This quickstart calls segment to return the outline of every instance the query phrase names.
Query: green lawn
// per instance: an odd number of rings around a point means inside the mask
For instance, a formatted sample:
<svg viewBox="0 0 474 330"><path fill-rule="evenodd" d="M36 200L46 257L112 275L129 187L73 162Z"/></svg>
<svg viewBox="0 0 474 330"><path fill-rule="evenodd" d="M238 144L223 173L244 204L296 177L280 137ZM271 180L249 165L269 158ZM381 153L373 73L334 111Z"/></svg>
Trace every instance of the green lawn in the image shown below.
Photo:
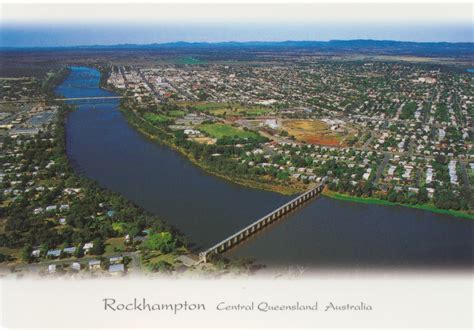
<svg viewBox="0 0 474 330"><path fill-rule="evenodd" d="M147 269L152 265L161 262L165 262L169 264L174 267L177 266L176 259L177 255L172 253L170 254L162 254L161 252L157 251L154 251L150 252L145 252L142 256L142 266Z"/></svg>
<svg viewBox="0 0 474 330"><path fill-rule="evenodd" d="M105 253L113 253L117 251L124 251L125 249L124 239L123 237L119 237L117 238L111 238L106 240L106 246Z"/></svg>
<svg viewBox="0 0 474 330"><path fill-rule="evenodd" d="M263 107L245 107L238 105L232 105L230 109L227 105L226 107L214 108L208 111L213 115L217 115L236 116L259 116L264 115L272 111L272 109Z"/></svg>
<svg viewBox="0 0 474 330"><path fill-rule="evenodd" d="M190 102L186 104L189 105L195 108L199 111L211 111L215 110L224 109L228 107L229 106L225 103L202 102Z"/></svg>
<svg viewBox="0 0 474 330"><path fill-rule="evenodd" d="M236 136L240 138L257 138L260 136L256 133L251 131L245 131L241 129L226 124L216 123L211 124L203 124L198 126L198 129L210 135L210 136L218 139L226 136L228 137L232 137Z"/></svg>
<svg viewBox="0 0 474 330"><path fill-rule="evenodd" d="M185 111L177 110L173 110L169 111L169 116L174 117L184 117L186 113Z"/></svg>
<svg viewBox="0 0 474 330"><path fill-rule="evenodd" d="M152 123L164 123L169 121L173 119L169 117L164 115L151 113L152 112L147 112L144 116L144 118L148 121Z"/></svg>
<svg viewBox="0 0 474 330"><path fill-rule="evenodd" d="M160 261L164 261L172 265L176 262L175 261L176 255L172 254L165 254L158 252L154 252L148 254L149 259L146 260L146 264L155 263L159 262Z"/></svg>
<svg viewBox="0 0 474 330"><path fill-rule="evenodd" d="M239 114L244 114L248 116L259 116L264 115L272 111L272 109L263 107L253 107L251 108L242 108L238 110Z"/></svg>

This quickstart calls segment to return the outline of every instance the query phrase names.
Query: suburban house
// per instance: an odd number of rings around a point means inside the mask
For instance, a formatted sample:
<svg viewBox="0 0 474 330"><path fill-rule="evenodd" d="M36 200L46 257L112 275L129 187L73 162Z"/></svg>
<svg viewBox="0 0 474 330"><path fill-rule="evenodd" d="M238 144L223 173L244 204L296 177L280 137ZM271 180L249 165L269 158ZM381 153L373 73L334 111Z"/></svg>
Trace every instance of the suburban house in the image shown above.
<svg viewBox="0 0 474 330"><path fill-rule="evenodd" d="M101 264L100 260L92 259L94 260L90 260L88 263L89 270L96 270L100 269Z"/></svg>

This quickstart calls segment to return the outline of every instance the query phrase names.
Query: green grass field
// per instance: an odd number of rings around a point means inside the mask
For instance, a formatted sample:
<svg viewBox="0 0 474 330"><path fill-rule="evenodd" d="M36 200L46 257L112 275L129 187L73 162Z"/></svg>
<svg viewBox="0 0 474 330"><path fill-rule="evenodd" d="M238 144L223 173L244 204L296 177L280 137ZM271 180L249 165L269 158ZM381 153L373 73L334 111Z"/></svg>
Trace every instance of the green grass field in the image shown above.
<svg viewBox="0 0 474 330"><path fill-rule="evenodd" d="M226 136L228 137L232 137L236 136L240 138L256 138L259 136L257 133L250 131L245 131L238 128L233 127L227 124L214 123L212 124L203 124L198 126L198 129L210 135L210 136L218 139Z"/></svg>
<svg viewBox="0 0 474 330"><path fill-rule="evenodd" d="M106 241L106 247L105 252L108 253L113 253L117 251L124 251L125 249L124 239L123 237L119 237L117 238L111 238L107 240Z"/></svg>
<svg viewBox="0 0 474 330"><path fill-rule="evenodd" d="M172 110L170 111L169 112L169 116L178 118L180 117L184 117L186 113L185 111L177 110Z"/></svg>
<svg viewBox="0 0 474 330"><path fill-rule="evenodd" d="M164 115L151 113L152 112L147 112L144 116L144 118L148 121L152 123L164 123L169 121L173 119L172 118Z"/></svg>
<svg viewBox="0 0 474 330"><path fill-rule="evenodd" d="M266 114L272 111L272 109L263 107L254 107L252 108L247 108L239 110L239 114L244 114L247 116L261 116Z"/></svg>

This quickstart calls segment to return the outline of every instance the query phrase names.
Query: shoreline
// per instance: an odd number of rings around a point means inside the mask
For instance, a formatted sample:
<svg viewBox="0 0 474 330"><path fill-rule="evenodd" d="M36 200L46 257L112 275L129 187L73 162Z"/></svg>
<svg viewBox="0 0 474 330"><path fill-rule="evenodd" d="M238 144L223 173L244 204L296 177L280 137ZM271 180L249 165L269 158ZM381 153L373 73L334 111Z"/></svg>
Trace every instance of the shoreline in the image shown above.
<svg viewBox="0 0 474 330"><path fill-rule="evenodd" d="M264 182L254 181L256 180L238 178L214 171L209 167L195 159L190 153L185 150L166 140L162 139L155 135L147 131L142 127L129 120L129 116L133 116L137 119L142 121L147 124L152 126L156 129L160 129L136 115L133 111L120 107L119 109L125 117L128 124L154 142L164 145L176 151L193 164L208 174L219 178L229 182L230 183L235 184L254 189L259 189L271 192L280 193L280 194L290 196L304 192L307 189L299 189L296 187L277 185Z"/></svg>
<svg viewBox="0 0 474 330"><path fill-rule="evenodd" d="M332 198L343 201L360 203L367 204L387 206L397 206L406 207L432 212L434 213L453 216L457 218L461 218L470 220L474 220L474 215L454 210L448 210L436 208L434 205L426 204L404 204L396 202L391 202L389 201L371 197L359 197L332 191L327 189L323 190L323 195Z"/></svg>
<svg viewBox="0 0 474 330"><path fill-rule="evenodd" d="M154 141L167 146L178 152L188 160L207 173L225 180L231 183L241 185L249 188L265 190L286 195L292 195L304 192L307 189L300 189L295 187L276 185L272 185L268 183L260 182L249 179L242 179L216 172L198 161L182 148L175 145L169 141L163 140L149 132L146 129L131 121L129 116L133 116L156 129L160 129L136 115L133 111L120 107L120 111L125 115L127 122L141 133ZM343 201L353 202L386 206L396 206L407 207L455 217L470 220L474 220L474 215L469 214L461 211L440 209L431 204L416 204L416 205L393 202L372 197L360 197L336 192L325 188L323 195L327 197Z"/></svg>
<svg viewBox="0 0 474 330"><path fill-rule="evenodd" d="M242 179L220 173L213 170L198 161L182 148L169 141L160 138L156 135L149 132L144 128L130 120L132 116L157 130L162 130L140 117L130 109L125 109L120 103L119 110L124 116L128 124L151 140L167 146L171 148L208 174L212 175L229 182L233 184L237 184L248 188L257 189L273 192L289 196L305 192L308 187L295 187L271 184L263 182L259 182L251 179ZM359 197L332 191L326 187L322 194L327 197L345 201L387 206L397 206L406 207L423 210L439 214L449 215L458 218L474 220L474 214L470 214L466 212L448 209L440 209L431 204L416 204L416 205L393 202L372 197ZM119 94L121 92L111 88L107 88L107 83L102 83L98 86Z"/></svg>

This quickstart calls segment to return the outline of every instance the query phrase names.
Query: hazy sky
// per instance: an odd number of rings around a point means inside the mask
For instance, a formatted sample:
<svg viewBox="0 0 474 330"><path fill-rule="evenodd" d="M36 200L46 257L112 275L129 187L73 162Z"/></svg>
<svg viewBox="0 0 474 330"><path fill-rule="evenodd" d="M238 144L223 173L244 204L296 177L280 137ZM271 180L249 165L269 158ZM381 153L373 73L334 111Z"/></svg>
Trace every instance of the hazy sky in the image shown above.
<svg viewBox="0 0 474 330"><path fill-rule="evenodd" d="M78 5L56 4L41 5L23 4L2 4L1 11L0 45L4 47L49 46L58 46L135 43L140 44L179 41L266 41L301 40L362 39L383 39L413 41L432 41L473 42L472 4L354 4L335 3L337 4L262 4L258 5L246 4L229 5L157 4L86 4Z"/></svg>

